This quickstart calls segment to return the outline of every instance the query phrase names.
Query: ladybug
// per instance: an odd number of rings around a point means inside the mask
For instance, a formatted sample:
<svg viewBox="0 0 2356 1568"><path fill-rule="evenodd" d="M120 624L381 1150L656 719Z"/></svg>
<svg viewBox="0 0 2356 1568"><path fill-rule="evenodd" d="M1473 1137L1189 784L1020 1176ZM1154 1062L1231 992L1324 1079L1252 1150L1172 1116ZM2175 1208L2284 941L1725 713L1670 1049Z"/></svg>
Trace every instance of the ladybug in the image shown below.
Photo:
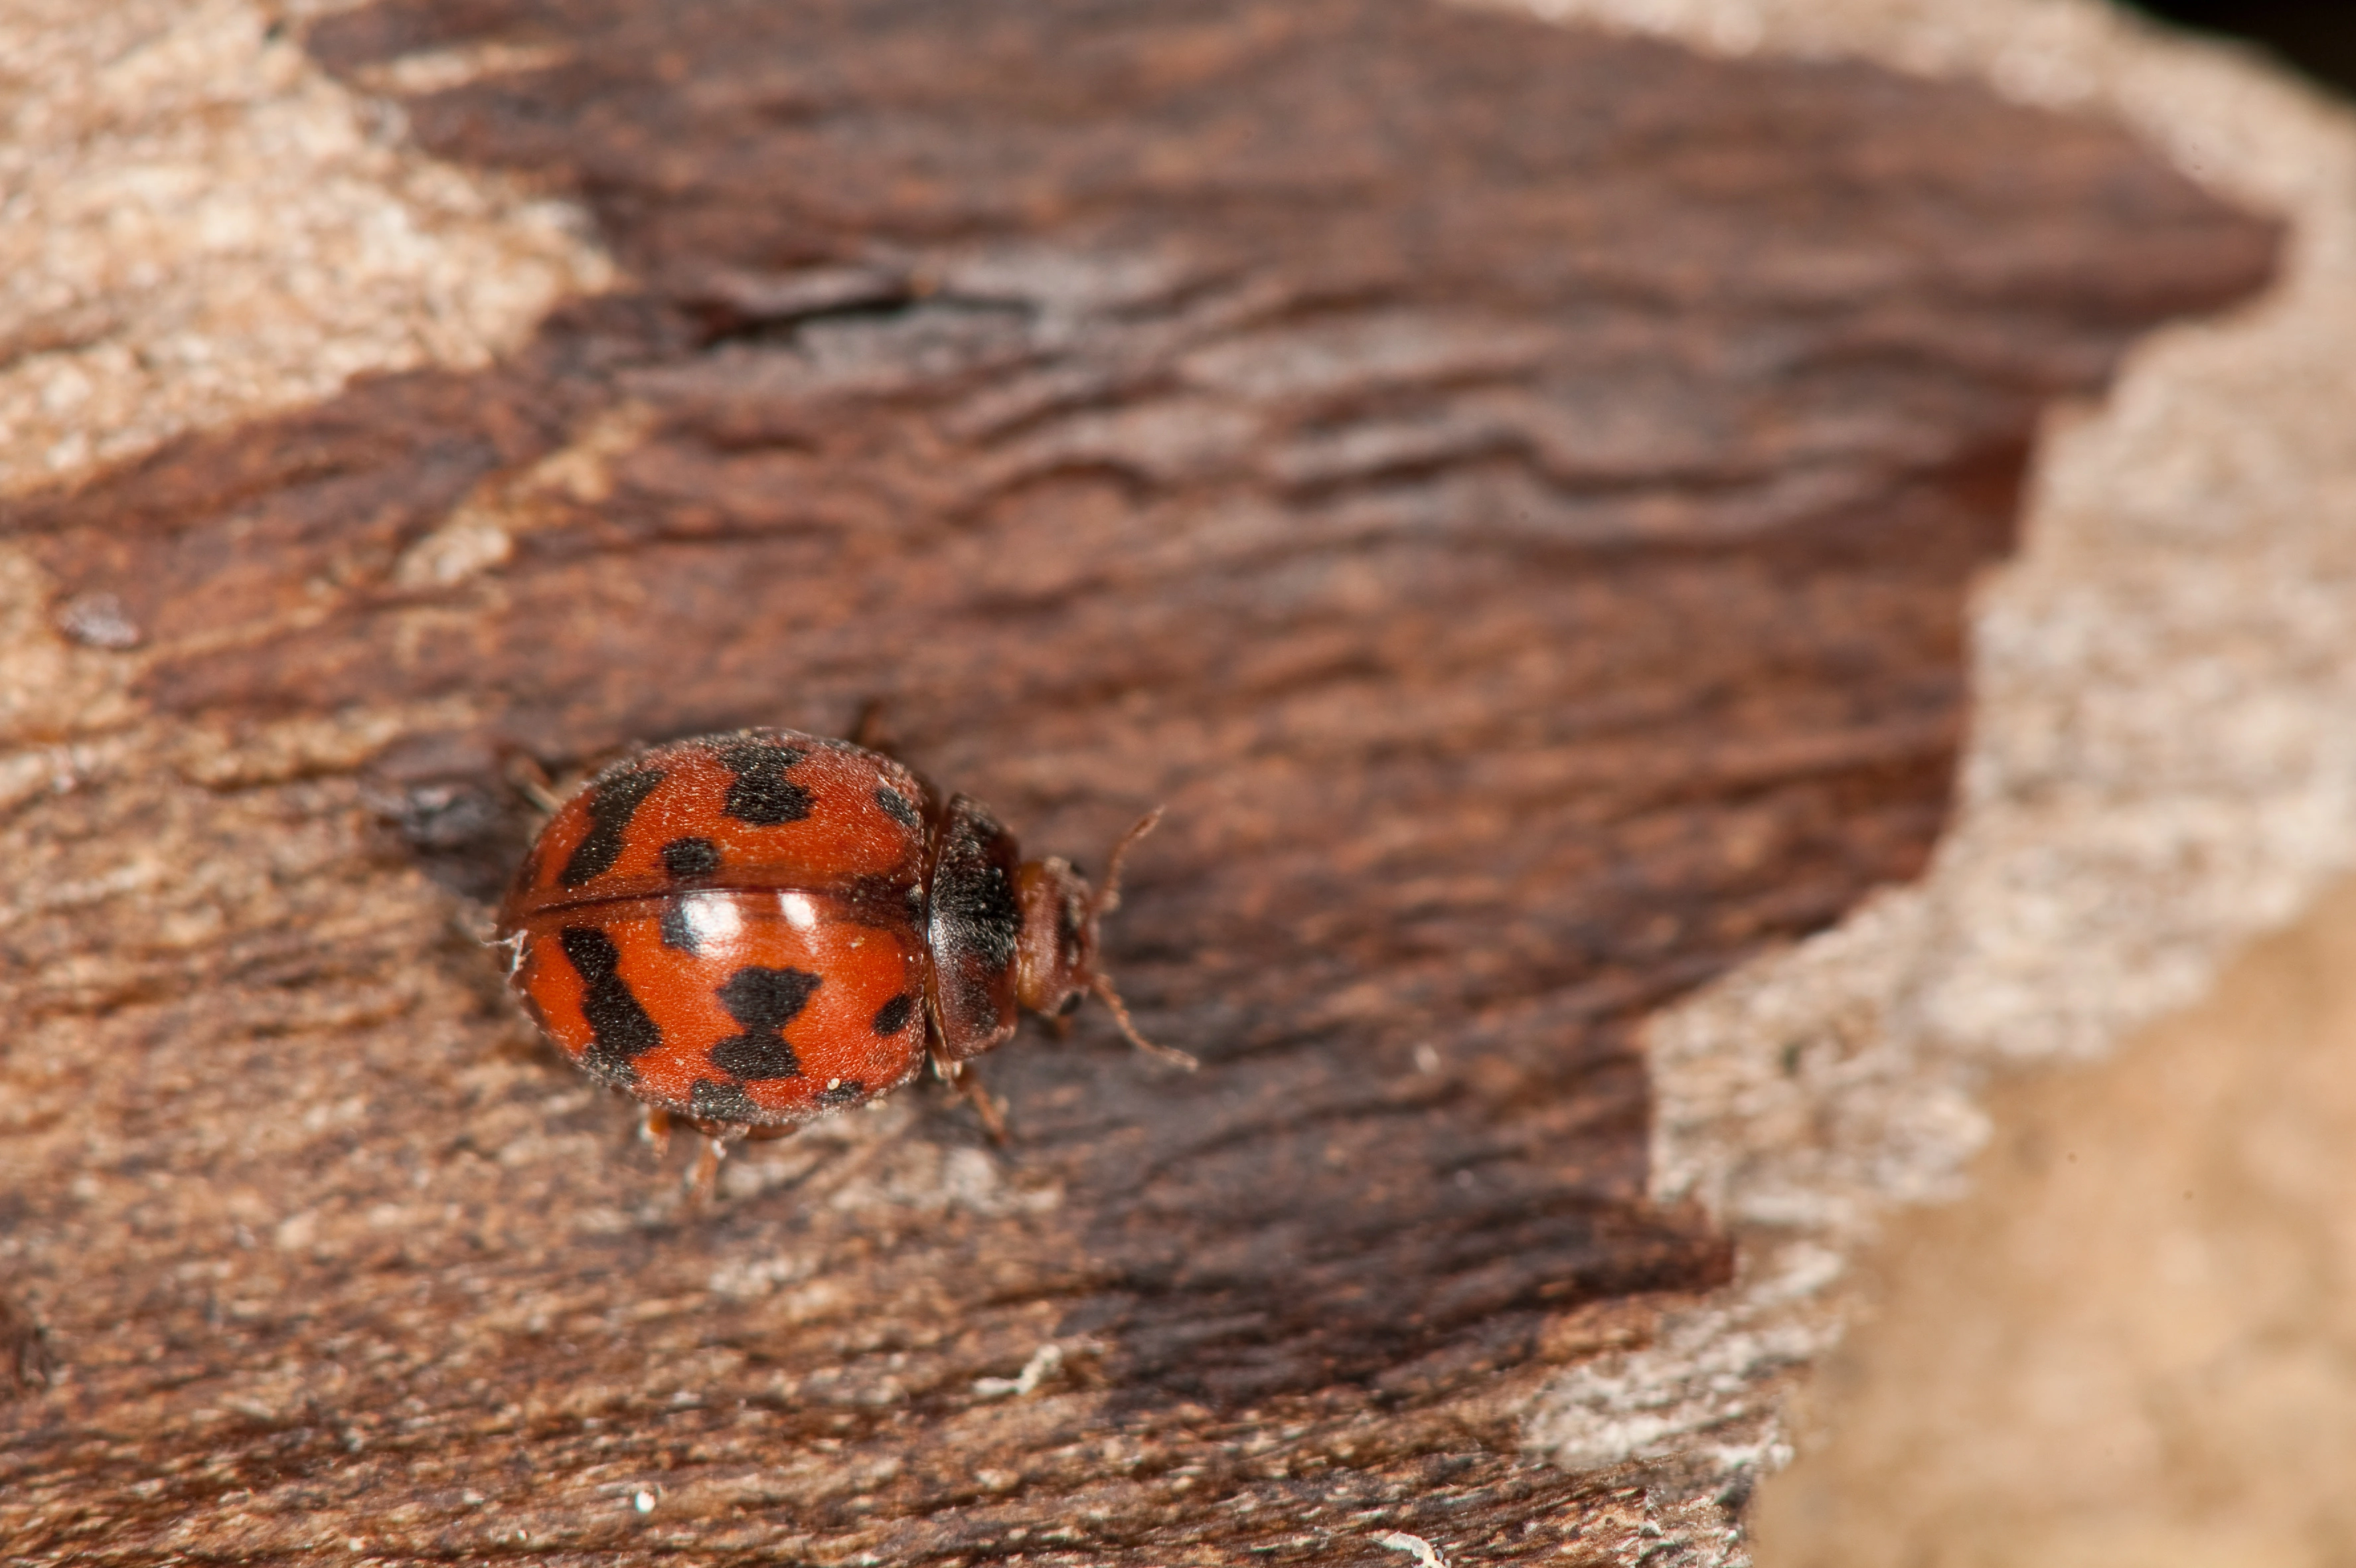
<svg viewBox="0 0 2356 1568"><path fill-rule="evenodd" d="M1022 861L1016 840L978 800L937 794L898 761L855 744L785 730L752 729L666 744L614 763L553 812L521 865L498 915L498 939L509 950L509 982L538 1026L587 1073L647 1104L648 1135L661 1145L675 1117L708 1139L692 1182L708 1192L723 1147L743 1136L779 1136L809 1121L873 1101L910 1081L928 1058L944 1079L963 1084L994 1138L1004 1133L995 1108L961 1065L1011 1037L1022 1009L1059 1017L1090 993L1101 998L1136 1047L1191 1069L1194 1058L1142 1039L1098 961L1098 920L1118 905L1120 860L1160 814L1141 820L1114 847L1101 892L1063 858Z"/></svg>

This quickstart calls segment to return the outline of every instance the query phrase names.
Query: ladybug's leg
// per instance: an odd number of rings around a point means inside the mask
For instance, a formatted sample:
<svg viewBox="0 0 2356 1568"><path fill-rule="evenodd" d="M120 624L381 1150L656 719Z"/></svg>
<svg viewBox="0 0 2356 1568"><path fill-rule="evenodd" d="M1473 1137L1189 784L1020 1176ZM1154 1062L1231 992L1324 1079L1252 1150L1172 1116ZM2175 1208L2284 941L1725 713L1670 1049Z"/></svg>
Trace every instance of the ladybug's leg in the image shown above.
<svg viewBox="0 0 2356 1568"><path fill-rule="evenodd" d="M1147 1040L1135 1028L1125 1004L1108 978L1100 972L1091 977L1089 990L1103 1001L1110 1010L1120 1031L1136 1048L1190 1072L1199 1069L1200 1061L1190 1053Z"/></svg>
<svg viewBox="0 0 2356 1568"><path fill-rule="evenodd" d="M932 1055L932 1064L937 1075L952 1085L971 1102L987 1135L993 1144L1003 1144L1009 1141L1009 1132L1002 1105L991 1095L981 1083L979 1073L970 1070L969 1064L950 1060L936 1050Z"/></svg>
<svg viewBox="0 0 2356 1568"><path fill-rule="evenodd" d="M993 1144L1003 1145L1011 1140L1002 1103L991 1095L981 1082L979 1073L968 1073L960 1077L958 1087L973 1105L987 1136Z"/></svg>
<svg viewBox="0 0 2356 1568"><path fill-rule="evenodd" d="M636 744L607 747L580 763L561 779L552 777L536 757L519 750L505 753L500 765L501 776L509 787L524 797L544 818L553 817L580 783L624 758L642 752L645 748Z"/></svg>
<svg viewBox="0 0 2356 1568"><path fill-rule="evenodd" d="M506 757L503 771L509 785L521 794L545 817L553 817L563 804L546 770L536 758L525 753L516 752Z"/></svg>
<svg viewBox="0 0 2356 1568"><path fill-rule="evenodd" d="M639 1135L652 1147L659 1161L667 1155L671 1134L671 1117L669 1112L661 1108L650 1105L646 1108Z"/></svg>
<svg viewBox="0 0 2356 1568"><path fill-rule="evenodd" d="M854 746L892 756L891 737L884 720L885 703L882 698L869 698L862 703L847 737Z"/></svg>
<svg viewBox="0 0 2356 1568"><path fill-rule="evenodd" d="M699 1206L708 1203L715 1194L720 1165L729 1145L744 1138L749 1130L745 1125L728 1123L704 1133L704 1145L688 1178L687 1192L690 1202Z"/></svg>

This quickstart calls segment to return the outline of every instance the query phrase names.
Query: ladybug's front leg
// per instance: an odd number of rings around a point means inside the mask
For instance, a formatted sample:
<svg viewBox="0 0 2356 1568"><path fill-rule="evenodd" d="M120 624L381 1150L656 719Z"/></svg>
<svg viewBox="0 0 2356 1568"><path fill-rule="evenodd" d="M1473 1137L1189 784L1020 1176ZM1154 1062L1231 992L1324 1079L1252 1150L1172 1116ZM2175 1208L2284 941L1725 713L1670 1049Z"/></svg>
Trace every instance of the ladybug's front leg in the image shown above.
<svg viewBox="0 0 2356 1568"><path fill-rule="evenodd" d="M972 1103L987 1135L993 1144L1005 1144L1010 1136L1002 1104L994 1099L981 1084L979 1073L971 1070L969 1064L950 1060L935 1048L931 1054L932 1065L937 1075L956 1088Z"/></svg>

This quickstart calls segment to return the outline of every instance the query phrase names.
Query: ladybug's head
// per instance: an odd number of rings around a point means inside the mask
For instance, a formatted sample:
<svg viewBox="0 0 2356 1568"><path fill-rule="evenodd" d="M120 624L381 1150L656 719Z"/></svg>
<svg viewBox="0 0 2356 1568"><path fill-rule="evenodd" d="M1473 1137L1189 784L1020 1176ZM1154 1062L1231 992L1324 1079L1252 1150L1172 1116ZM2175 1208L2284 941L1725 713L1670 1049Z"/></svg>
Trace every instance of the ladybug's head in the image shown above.
<svg viewBox="0 0 2356 1568"><path fill-rule="evenodd" d="M1110 980L1098 967L1099 920L1119 906L1121 863L1131 845L1153 828L1162 813L1158 809L1134 824L1110 852L1104 887L1097 891L1075 867L1060 857L1023 863L1015 873L1014 889L1022 918L1014 962L1015 993L1023 1008L1052 1016L1063 1015L1085 994L1095 994L1108 1005L1124 1035L1138 1047L1191 1069L1197 1065L1191 1055L1146 1041L1137 1031Z"/></svg>

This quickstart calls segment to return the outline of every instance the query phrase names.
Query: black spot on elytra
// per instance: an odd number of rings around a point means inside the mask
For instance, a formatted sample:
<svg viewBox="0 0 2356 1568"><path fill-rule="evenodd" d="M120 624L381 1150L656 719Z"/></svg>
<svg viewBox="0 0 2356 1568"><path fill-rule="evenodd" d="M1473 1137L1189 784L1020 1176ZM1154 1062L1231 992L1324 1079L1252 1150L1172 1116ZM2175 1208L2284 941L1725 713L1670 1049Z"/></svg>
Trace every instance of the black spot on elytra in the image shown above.
<svg viewBox="0 0 2356 1568"><path fill-rule="evenodd" d="M878 786L873 792L875 799L882 809L907 828L916 829L921 826L921 815L916 807L897 791L886 786Z"/></svg>
<svg viewBox="0 0 2356 1568"><path fill-rule="evenodd" d="M819 975L794 969L749 966L737 970L714 993L744 1032L718 1041L710 1051L712 1065L738 1079L755 1080L798 1076L800 1070L797 1057L781 1031L801 1012L820 983Z"/></svg>
<svg viewBox="0 0 2356 1568"><path fill-rule="evenodd" d="M862 1080L846 1079L839 1081L821 1090L817 1097L818 1102L822 1106L830 1108L857 1103L865 1098L868 1091Z"/></svg>
<svg viewBox="0 0 2356 1568"><path fill-rule="evenodd" d="M726 795L723 809L732 817L753 825L779 825L802 820L809 814L813 799L809 790L786 779L785 774L806 758L807 753L797 748L756 741L733 742L720 748L721 759L736 776Z"/></svg>
<svg viewBox="0 0 2356 1568"><path fill-rule="evenodd" d="M908 1025L914 1011L914 998L905 993L886 1002L875 1015L871 1025L873 1035L886 1037L896 1035Z"/></svg>
<svg viewBox="0 0 2356 1568"><path fill-rule="evenodd" d="M660 1031L617 973L619 951L605 932L587 927L564 927L559 932L559 942L566 957L584 983L582 1010L593 1031L593 1042L582 1058L584 1067L604 1079L626 1085L633 1079L632 1059L660 1044Z"/></svg>
<svg viewBox="0 0 2356 1568"><path fill-rule="evenodd" d="M722 863L721 851L711 839L701 837L683 837L668 842L660 852L666 870L673 877L686 879L708 876L719 869Z"/></svg>
<svg viewBox="0 0 2356 1568"><path fill-rule="evenodd" d="M766 1114L751 1099L741 1085L698 1079L691 1090L691 1111L695 1117L708 1121L741 1124L757 1123L766 1120Z"/></svg>
<svg viewBox="0 0 2356 1568"><path fill-rule="evenodd" d="M586 804L591 828L573 850L559 875L560 886L574 887L611 869L625 846L628 824L642 802L668 776L660 769L643 769L613 775L595 784Z"/></svg>

